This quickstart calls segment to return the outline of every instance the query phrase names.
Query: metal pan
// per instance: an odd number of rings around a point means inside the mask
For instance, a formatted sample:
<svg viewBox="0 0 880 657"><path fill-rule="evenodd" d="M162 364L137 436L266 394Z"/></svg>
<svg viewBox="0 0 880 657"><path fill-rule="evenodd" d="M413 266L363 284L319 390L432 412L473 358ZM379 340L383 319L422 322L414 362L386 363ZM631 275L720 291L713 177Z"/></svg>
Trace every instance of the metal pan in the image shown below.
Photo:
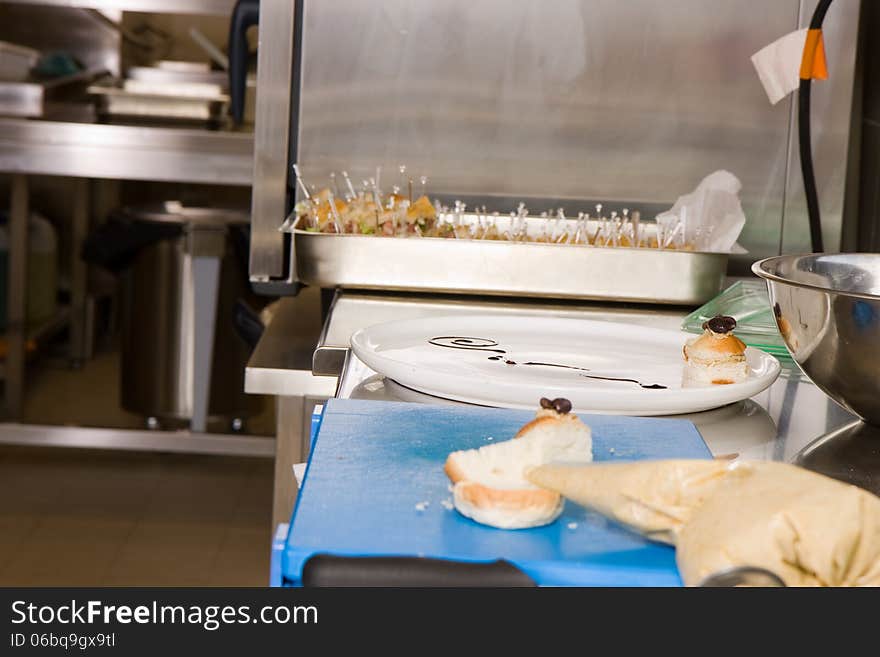
<svg viewBox="0 0 880 657"><path fill-rule="evenodd" d="M418 292L533 297L688 305L700 305L720 292L726 273L728 254L636 248L607 248L576 245L431 238L382 238L373 236L327 234L293 230L297 279L304 283L327 288L374 289Z"/></svg>

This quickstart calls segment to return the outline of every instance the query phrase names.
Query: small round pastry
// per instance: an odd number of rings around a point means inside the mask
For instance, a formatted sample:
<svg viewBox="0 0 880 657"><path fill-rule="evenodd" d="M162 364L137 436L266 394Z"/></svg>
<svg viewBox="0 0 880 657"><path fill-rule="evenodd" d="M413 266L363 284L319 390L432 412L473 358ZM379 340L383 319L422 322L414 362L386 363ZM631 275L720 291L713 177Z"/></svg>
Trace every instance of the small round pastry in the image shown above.
<svg viewBox="0 0 880 657"><path fill-rule="evenodd" d="M514 529L542 526L554 521L562 511L565 502L558 493L543 489L528 482L524 473L531 467L553 462L584 463L592 461L592 443L590 429L575 415L571 413L571 402L562 398L551 400L541 399L541 408L534 419L522 427L513 439L488 445L475 449L453 452L447 458L444 470L453 484L453 502L459 513L480 523L499 528Z"/></svg>
<svg viewBox="0 0 880 657"><path fill-rule="evenodd" d="M682 350L685 361L684 386L719 385L738 383L745 380L749 374L749 367L745 355L746 345L732 333L737 323L733 317L718 315L703 324L704 334L687 342Z"/></svg>

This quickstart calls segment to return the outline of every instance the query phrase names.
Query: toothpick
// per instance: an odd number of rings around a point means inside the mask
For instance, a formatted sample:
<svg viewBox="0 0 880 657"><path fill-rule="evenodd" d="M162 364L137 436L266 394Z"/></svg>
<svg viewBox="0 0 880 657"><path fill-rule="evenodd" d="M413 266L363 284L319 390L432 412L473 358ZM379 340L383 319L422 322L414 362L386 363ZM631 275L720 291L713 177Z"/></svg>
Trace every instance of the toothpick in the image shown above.
<svg viewBox="0 0 880 657"><path fill-rule="evenodd" d="M328 201L335 228L337 233L341 234L343 231L342 221L335 203L335 197L332 191L329 191L328 196Z"/></svg>
<svg viewBox="0 0 880 657"><path fill-rule="evenodd" d="M293 168L297 182L304 194L307 200L312 201L312 196L310 192L301 175L299 168L298 163L294 163Z"/></svg>
<svg viewBox="0 0 880 657"><path fill-rule="evenodd" d="M331 188L335 194L339 197L344 197L340 192L338 182L335 171L331 171L329 175L331 182Z"/></svg>
<svg viewBox="0 0 880 657"><path fill-rule="evenodd" d="M376 179L372 178L368 181L374 196L374 200L376 204L379 208L383 207L382 203L381 194Z"/></svg>
<svg viewBox="0 0 880 657"><path fill-rule="evenodd" d="M357 198L357 194L353 185L350 179L347 171L342 171L342 175L345 181L352 199Z"/></svg>

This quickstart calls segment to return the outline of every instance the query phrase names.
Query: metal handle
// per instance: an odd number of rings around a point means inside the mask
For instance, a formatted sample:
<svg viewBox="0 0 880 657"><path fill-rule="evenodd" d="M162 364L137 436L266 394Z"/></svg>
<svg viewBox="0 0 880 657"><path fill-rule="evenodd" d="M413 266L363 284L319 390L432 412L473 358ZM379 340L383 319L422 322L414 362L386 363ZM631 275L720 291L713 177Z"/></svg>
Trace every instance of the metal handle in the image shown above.
<svg viewBox="0 0 880 657"><path fill-rule="evenodd" d="M731 568L714 573L705 578L698 586L703 587L734 587L738 586L749 587L786 587L785 582L777 575L771 571L760 567L741 566Z"/></svg>

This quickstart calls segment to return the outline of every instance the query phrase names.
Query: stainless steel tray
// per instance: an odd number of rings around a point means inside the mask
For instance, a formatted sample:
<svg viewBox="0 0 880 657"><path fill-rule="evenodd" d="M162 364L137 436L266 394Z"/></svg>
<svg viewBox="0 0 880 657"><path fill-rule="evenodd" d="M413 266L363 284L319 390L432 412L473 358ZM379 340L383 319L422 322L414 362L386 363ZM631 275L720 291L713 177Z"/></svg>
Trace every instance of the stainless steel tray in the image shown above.
<svg viewBox="0 0 880 657"><path fill-rule="evenodd" d="M96 98L98 115L109 119L124 118L205 124L222 121L229 99L227 95L220 93L208 96L183 94L175 95L164 93L141 93L121 88L102 85L94 85L88 88L88 93Z"/></svg>
<svg viewBox="0 0 880 657"><path fill-rule="evenodd" d="M69 101L74 101L83 95L85 90L94 79L107 73L103 70L93 69L51 79L28 78L20 81L0 81L0 115L33 118L46 117L52 108Z"/></svg>
<svg viewBox="0 0 880 657"><path fill-rule="evenodd" d="M535 297L690 305L699 305L715 296L722 288L729 254L633 248L433 238L405 238L328 234L294 230L293 235L297 279L313 286L463 294Z"/></svg>

